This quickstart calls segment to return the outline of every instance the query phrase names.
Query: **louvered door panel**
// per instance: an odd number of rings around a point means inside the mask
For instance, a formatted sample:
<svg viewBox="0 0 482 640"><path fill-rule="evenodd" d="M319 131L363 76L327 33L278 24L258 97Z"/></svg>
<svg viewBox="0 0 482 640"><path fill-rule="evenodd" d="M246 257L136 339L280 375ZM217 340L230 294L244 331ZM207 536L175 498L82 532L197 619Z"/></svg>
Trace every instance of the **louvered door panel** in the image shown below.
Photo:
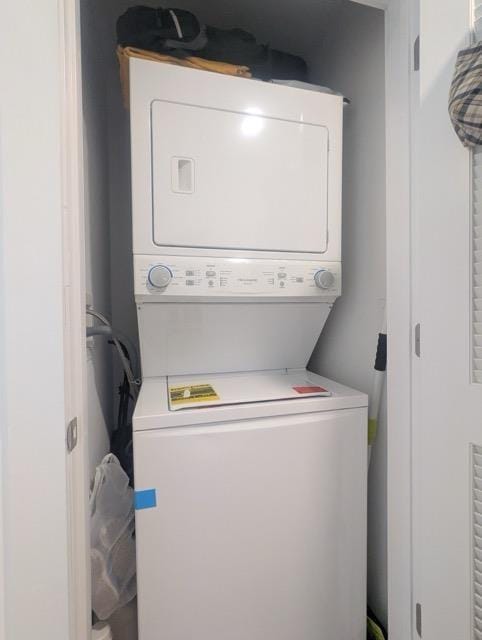
<svg viewBox="0 0 482 640"><path fill-rule="evenodd" d="M472 449L472 501L473 523L473 631L473 636L474 640L482 640L482 447L474 445Z"/></svg>
<svg viewBox="0 0 482 640"><path fill-rule="evenodd" d="M482 383L482 147L478 147L474 150L473 157L473 267L473 382Z"/></svg>
<svg viewBox="0 0 482 640"><path fill-rule="evenodd" d="M475 37L476 41L482 40L482 0L474 0L474 27Z"/></svg>
<svg viewBox="0 0 482 640"><path fill-rule="evenodd" d="M472 167L473 183L472 187L473 213L473 325L472 331L473 341L473 382L482 383L482 147L476 147L473 153L473 163ZM482 0L474 0L474 32L473 36L474 42L482 41Z"/></svg>

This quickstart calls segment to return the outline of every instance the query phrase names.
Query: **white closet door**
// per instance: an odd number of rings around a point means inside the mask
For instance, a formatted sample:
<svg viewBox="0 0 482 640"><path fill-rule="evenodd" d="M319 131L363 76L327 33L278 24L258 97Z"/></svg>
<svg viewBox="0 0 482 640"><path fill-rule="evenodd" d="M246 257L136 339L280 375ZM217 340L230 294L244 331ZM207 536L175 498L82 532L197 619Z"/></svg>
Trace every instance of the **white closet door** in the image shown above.
<svg viewBox="0 0 482 640"><path fill-rule="evenodd" d="M412 490L414 511L414 639L421 634L424 640L459 640L482 637L482 608L479 622L474 601L479 602L477 572L482 556L474 557L473 545L480 539L473 535L479 532L482 545L482 522L476 512L480 495L473 488L482 482L482 458L475 456L482 441L482 384L476 381L474 369L474 319L473 300L475 280L474 221L471 197L471 153L463 147L453 131L447 111L448 95L457 52L469 44L472 20L470 1L464 0L420 0L420 67L414 113L413 165L414 301L414 351L417 351L417 323L420 323L420 356L414 353L413 480Z"/></svg>

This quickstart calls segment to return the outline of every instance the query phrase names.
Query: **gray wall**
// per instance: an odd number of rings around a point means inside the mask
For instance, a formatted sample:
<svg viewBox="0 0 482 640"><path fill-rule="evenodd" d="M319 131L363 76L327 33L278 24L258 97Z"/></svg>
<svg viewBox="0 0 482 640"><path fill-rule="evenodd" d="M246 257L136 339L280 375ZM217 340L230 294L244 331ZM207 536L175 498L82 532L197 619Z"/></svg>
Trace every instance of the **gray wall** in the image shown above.
<svg viewBox="0 0 482 640"><path fill-rule="evenodd" d="M346 1L342 6L323 45L309 53L312 79L338 90L351 100L344 113L343 212L342 252L343 256L343 294L335 305L312 357L310 365L312 369L338 381L366 392L370 391L377 338L383 319L386 293L385 234L385 191L384 16L382 12ZM374 447L369 475L368 510L368 600L377 615L386 623L387 615L386 510L386 406L383 398L379 434Z"/></svg>
<svg viewBox="0 0 482 640"><path fill-rule="evenodd" d="M113 1L81 0L82 55L84 127L85 204L86 226L86 288L95 308L112 319L113 326L131 336L137 337L132 281L129 144L128 116L121 104L115 48L115 18L122 9L118 9ZM113 357L112 348L104 337L88 338L87 347L88 432L91 477L104 455L109 451L109 435L117 409L117 387L122 375L117 356ZM109 621L117 640L136 640L137 626L135 602L122 609Z"/></svg>
<svg viewBox="0 0 482 640"><path fill-rule="evenodd" d="M108 118L105 85L107 62L110 52L105 45L106 18L98 10L98 3L94 0L82 0L81 9L84 130L85 211L86 225L86 289L88 297L96 309L108 315L111 311L110 274L110 246L108 148L107 126ZM109 449L109 430L112 424L113 407L112 398L112 359L111 348L104 337L95 337L87 340L87 374L89 459L91 476L102 458Z"/></svg>

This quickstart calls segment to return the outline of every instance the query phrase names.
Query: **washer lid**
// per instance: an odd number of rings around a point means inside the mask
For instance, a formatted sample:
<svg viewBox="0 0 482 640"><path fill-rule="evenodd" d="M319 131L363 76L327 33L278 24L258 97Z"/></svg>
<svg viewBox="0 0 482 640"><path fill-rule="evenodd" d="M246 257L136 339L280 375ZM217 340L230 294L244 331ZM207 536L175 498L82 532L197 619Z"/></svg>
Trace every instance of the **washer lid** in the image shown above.
<svg viewBox="0 0 482 640"><path fill-rule="evenodd" d="M303 371L293 373L284 371L273 371L260 374L223 375L213 376L206 375L188 376L168 376L167 381L169 407L170 411L185 410L202 407L266 402L280 400L292 400L313 396L330 397L332 392L317 381L310 380L308 373Z"/></svg>
<svg viewBox="0 0 482 640"><path fill-rule="evenodd" d="M175 376L144 379L133 420L134 431L139 431L171 427L253 419L266 417L364 407L368 404L367 395L302 369L223 374L210 374L190 376ZM176 400L180 395L185 402ZM190 393L183 395L187 387Z"/></svg>

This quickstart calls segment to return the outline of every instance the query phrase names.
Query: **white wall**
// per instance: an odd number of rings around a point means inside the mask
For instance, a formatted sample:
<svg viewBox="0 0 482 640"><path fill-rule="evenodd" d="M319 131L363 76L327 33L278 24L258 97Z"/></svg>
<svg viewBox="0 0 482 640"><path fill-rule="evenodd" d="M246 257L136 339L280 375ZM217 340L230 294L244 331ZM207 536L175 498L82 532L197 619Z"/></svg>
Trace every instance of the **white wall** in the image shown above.
<svg viewBox="0 0 482 640"><path fill-rule="evenodd" d="M351 100L351 105L345 107L343 181L343 295L335 304L309 365L317 372L366 392L370 391L377 338L383 319L386 283L385 246L385 209L384 14L380 11L345 1L321 48L312 50L309 56L311 78L340 91ZM387 615L386 532L386 407L384 398L378 437L374 447L369 477L368 564L368 603L385 624Z"/></svg>
<svg viewBox="0 0 482 640"><path fill-rule="evenodd" d="M85 200L86 238L86 290L95 309L108 316L111 312L110 273L110 241L111 233L109 219L108 129L109 118L105 77L112 52L106 39L108 24L103 13L98 11L98 3L94 0L81 0L82 57L84 129ZM113 406L112 369L112 348L102 336L88 339L87 348L87 378L90 475L109 449L109 430L112 426Z"/></svg>

